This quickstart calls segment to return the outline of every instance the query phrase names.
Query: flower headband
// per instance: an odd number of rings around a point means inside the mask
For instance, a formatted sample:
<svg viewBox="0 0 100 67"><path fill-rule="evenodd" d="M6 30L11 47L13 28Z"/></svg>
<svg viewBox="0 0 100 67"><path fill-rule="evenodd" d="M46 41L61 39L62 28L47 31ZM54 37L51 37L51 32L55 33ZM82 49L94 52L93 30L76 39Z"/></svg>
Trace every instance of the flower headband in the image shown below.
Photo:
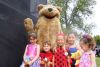
<svg viewBox="0 0 100 67"><path fill-rule="evenodd" d="M89 41L91 40L91 36L87 34L85 34L84 36L83 34L83 39L87 39L85 40Z"/></svg>
<svg viewBox="0 0 100 67"><path fill-rule="evenodd" d="M60 33L58 34L56 35L58 36L64 36L64 33Z"/></svg>

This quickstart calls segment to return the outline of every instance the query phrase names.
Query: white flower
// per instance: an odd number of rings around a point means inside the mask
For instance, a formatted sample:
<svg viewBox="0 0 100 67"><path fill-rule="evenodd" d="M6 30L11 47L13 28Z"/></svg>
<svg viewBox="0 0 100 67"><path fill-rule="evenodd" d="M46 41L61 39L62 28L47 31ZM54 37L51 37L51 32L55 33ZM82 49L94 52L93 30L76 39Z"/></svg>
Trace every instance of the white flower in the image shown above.
<svg viewBox="0 0 100 67"><path fill-rule="evenodd" d="M66 53L63 55L67 56L68 54L68 52L64 52Z"/></svg>
<svg viewBox="0 0 100 67"><path fill-rule="evenodd" d="M46 61L49 59L45 58L43 59Z"/></svg>

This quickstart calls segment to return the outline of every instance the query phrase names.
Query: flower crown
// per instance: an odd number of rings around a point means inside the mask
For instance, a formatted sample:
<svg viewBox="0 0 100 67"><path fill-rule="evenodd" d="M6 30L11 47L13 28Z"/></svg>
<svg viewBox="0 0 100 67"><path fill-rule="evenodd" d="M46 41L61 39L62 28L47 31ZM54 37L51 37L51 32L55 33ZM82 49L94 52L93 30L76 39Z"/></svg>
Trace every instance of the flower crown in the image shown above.
<svg viewBox="0 0 100 67"><path fill-rule="evenodd" d="M64 36L64 33L58 33L57 36Z"/></svg>
<svg viewBox="0 0 100 67"><path fill-rule="evenodd" d="M84 36L83 34L83 39L88 40L86 41L90 41L92 37L90 35L86 34Z"/></svg>

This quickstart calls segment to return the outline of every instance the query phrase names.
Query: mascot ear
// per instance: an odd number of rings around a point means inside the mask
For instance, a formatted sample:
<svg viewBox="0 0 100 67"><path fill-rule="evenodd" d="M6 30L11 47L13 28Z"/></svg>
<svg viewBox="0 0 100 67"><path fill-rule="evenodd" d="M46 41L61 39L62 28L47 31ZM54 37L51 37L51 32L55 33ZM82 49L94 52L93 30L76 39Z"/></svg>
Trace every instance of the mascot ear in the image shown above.
<svg viewBox="0 0 100 67"><path fill-rule="evenodd" d="M59 10L60 13L62 10L62 8L58 6L55 7Z"/></svg>
<svg viewBox="0 0 100 67"><path fill-rule="evenodd" d="M39 4L38 7L38 11L40 11L43 7L44 5L43 4Z"/></svg>

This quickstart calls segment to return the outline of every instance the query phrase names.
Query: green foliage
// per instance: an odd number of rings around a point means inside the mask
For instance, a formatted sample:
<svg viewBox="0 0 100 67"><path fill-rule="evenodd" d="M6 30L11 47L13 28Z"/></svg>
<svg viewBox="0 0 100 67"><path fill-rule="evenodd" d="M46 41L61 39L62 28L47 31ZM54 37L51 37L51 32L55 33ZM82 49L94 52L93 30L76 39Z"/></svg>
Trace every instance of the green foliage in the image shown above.
<svg viewBox="0 0 100 67"><path fill-rule="evenodd" d="M62 23L66 24L66 29L69 30L70 28L70 31L74 30L75 28L83 31L87 33L91 33L91 31L94 26L93 24L89 25L90 24L85 24L84 20L87 20L88 17L92 15L91 14L94 12L92 10L95 4L95 0L49 0L52 4L62 7L61 20Z"/></svg>
<svg viewBox="0 0 100 67"><path fill-rule="evenodd" d="M100 35L96 35L95 37L94 35L94 38L96 42L97 45L100 45Z"/></svg>

